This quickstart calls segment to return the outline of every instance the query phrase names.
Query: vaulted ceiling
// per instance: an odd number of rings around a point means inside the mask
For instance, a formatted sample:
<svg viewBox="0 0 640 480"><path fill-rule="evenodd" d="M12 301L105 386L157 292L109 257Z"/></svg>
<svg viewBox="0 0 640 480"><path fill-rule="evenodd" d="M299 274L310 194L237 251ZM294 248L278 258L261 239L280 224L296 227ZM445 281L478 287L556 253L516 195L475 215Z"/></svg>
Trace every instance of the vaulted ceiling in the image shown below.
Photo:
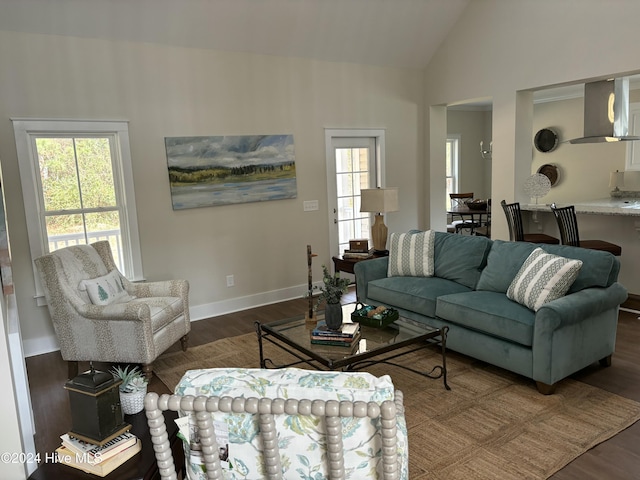
<svg viewBox="0 0 640 480"><path fill-rule="evenodd" d="M136 41L177 46L306 58L323 60L420 69L425 67L466 7L470 0L1 0L0 5L0 30Z"/></svg>

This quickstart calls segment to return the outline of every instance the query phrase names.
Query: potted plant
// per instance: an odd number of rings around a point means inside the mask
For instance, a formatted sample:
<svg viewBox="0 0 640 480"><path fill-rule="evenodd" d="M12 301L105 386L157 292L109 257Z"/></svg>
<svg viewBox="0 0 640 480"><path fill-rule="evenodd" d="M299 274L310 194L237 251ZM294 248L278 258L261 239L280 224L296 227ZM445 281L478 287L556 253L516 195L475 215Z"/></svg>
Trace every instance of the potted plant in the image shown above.
<svg viewBox="0 0 640 480"><path fill-rule="evenodd" d="M114 377L123 381L119 386L120 401L123 414L132 415L142 411L144 407L144 398L146 394L148 381L142 372L136 367L127 366L123 369L119 365L110 370Z"/></svg>
<svg viewBox="0 0 640 480"><path fill-rule="evenodd" d="M322 301L326 302L325 311L325 321L329 329L336 330L340 329L342 322L342 308L340 304L341 297L347 290L350 283L350 279L341 278L339 272L332 275L329 271L325 264L323 267L323 287L314 286L314 289L321 291L317 298L316 309Z"/></svg>

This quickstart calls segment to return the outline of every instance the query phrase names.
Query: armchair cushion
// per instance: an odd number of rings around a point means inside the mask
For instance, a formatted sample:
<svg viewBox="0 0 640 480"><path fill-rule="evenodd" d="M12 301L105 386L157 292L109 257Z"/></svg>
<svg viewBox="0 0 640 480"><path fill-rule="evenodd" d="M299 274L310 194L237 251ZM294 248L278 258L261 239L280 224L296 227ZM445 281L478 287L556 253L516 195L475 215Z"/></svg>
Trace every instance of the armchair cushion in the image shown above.
<svg viewBox="0 0 640 480"><path fill-rule="evenodd" d="M125 288L122 277L117 270L113 270L105 275L95 278L82 280L79 284L78 289L82 291L87 291L89 298L94 305L107 305L113 303L118 303L127 302L135 298L128 294Z"/></svg>

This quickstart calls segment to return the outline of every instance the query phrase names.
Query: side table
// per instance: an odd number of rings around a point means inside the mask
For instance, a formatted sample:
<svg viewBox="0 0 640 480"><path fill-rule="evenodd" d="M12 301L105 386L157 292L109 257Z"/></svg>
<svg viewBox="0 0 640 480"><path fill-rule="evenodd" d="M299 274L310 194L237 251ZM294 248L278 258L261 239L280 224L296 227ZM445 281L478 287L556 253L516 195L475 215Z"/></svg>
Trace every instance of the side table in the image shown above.
<svg viewBox="0 0 640 480"><path fill-rule="evenodd" d="M130 459L121 465L104 478L110 480L159 480L160 476L150 435L146 416L144 410L138 414L125 416L125 421L132 425L131 432L137 436L142 442L142 450ZM38 468L30 475L28 480L94 480L101 477L86 473L78 469L60 463L56 463L51 460L46 463L44 457ZM181 441L177 436L178 428L173 420L177 417L177 412L168 411L164 413L174 461L177 473L184 470L184 455Z"/></svg>
<svg viewBox="0 0 640 480"><path fill-rule="evenodd" d="M374 258L378 258L388 256L388 254L380 254L374 253L371 257L363 259L351 258L346 259L342 257L337 256L331 257L334 264L334 269L336 273L340 271L348 273L354 274L354 268L355 264L362 261L366 261L370 260Z"/></svg>

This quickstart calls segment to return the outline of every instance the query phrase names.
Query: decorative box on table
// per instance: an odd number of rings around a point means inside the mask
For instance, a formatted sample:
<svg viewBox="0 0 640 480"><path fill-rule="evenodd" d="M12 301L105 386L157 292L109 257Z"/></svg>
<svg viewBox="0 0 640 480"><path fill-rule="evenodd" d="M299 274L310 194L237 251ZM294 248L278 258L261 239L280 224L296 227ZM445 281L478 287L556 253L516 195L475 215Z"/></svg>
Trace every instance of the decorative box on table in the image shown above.
<svg viewBox="0 0 640 480"><path fill-rule="evenodd" d="M363 304L359 302L357 302L355 311L351 315L352 321L357 322L363 325L375 327L385 327L392 323L399 318L399 314L397 310L389 307L381 307Z"/></svg>

